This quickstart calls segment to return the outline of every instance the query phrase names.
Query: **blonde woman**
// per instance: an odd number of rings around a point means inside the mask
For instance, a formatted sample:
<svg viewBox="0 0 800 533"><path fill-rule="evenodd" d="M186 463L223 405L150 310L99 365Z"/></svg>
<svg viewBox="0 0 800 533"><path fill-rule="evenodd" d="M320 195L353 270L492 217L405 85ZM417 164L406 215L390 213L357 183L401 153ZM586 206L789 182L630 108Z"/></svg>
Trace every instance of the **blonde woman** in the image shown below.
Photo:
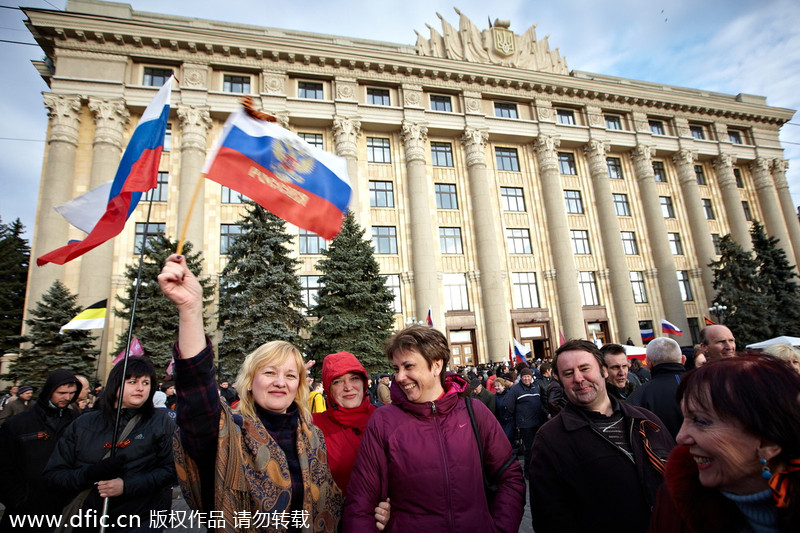
<svg viewBox="0 0 800 533"><path fill-rule="evenodd" d="M793 347L786 344L770 345L762 350L764 352L774 356L787 362L798 372L800 372L800 351Z"/></svg>
<svg viewBox="0 0 800 533"><path fill-rule="evenodd" d="M234 387L241 393L238 414L234 415L226 404L220 401L216 382L212 348L203 331L202 289L187 267L183 256L172 255L167 261L158 279L163 292L176 305L179 315L179 336L175 351L175 367L180 437L175 444L177 470L184 494L190 506L197 511L221 513L224 524L218 531L237 531L243 529L245 518L255 530L334 532L338 525L343 503L343 498L332 477L327 461L326 449L321 431L310 423L306 372L300 352L290 343L279 341L268 342L249 354L242 365Z"/></svg>

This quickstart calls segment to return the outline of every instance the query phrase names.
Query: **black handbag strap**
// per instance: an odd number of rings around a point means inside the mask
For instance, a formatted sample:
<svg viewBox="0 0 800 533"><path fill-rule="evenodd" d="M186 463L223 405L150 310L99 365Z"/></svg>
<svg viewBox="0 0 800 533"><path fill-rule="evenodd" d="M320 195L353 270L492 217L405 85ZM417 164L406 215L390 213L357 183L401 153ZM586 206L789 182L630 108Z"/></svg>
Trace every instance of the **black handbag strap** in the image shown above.
<svg viewBox="0 0 800 533"><path fill-rule="evenodd" d="M493 483L491 483L484 467L483 449L480 434L474 414L472 405L472 401L470 397L465 397L465 403L477 443L482 473L483 474L484 488L487 490L497 490ZM515 458L513 450L509 458L499 470L495 473L494 478L499 479L502 475L511 465Z"/></svg>

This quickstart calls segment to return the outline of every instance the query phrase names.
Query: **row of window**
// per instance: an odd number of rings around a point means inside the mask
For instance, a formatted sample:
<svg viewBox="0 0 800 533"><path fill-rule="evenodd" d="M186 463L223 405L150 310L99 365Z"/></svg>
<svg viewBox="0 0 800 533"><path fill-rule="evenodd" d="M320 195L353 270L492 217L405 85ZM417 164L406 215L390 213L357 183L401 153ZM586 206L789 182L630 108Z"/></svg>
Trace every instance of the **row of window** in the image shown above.
<svg viewBox="0 0 800 533"><path fill-rule="evenodd" d="M222 74L222 92L241 94L251 94L251 76L244 74ZM320 100L325 98L325 88L323 82L298 80L297 85L298 98ZM171 68L144 67L143 84L147 86L161 87L173 72ZM371 105L391 106L391 93L388 88L366 87L366 102ZM441 94L430 94L430 110L442 112L454 112L452 96ZM494 102L494 116L501 118L518 119L519 115L516 102ZM562 125L579 125L576 115L576 110L567 108L556 108L557 122ZM616 114L603 114L607 130L624 130L627 117ZM648 124L652 134L661 136L668 135L667 119L649 118ZM699 140L709 139L709 126L705 124L689 124L692 137ZM747 135L744 130L728 128L728 141L734 144L744 144Z"/></svg>

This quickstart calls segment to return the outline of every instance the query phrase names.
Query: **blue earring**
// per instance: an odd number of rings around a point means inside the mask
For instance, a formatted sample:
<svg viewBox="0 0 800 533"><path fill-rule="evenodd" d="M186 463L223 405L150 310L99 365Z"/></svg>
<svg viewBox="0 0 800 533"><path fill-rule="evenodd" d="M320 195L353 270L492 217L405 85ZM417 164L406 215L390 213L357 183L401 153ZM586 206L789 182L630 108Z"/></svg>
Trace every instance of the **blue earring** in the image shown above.
<svg viewBox="0 0 800 533"><path fill-rule="evenodd" d="M772 477L772 473L767 462L767 460L762 458L760 460L762 467L762 478L768 480Z"/></svg>

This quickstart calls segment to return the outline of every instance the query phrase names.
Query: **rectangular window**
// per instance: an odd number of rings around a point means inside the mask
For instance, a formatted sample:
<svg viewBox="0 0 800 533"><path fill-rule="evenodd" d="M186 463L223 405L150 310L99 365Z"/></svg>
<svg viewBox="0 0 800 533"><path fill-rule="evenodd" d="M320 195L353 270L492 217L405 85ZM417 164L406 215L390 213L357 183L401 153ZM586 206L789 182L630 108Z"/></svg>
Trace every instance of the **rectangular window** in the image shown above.
<svg viewBox="0 0 800 533"><path fill-rule="evenodd" d="M573 110L565 109L557 109L557 119L559 124L568 125L576 125L575 115Z"/></svg>
<svg viewBox="0 0 800 533"><path fill-rule="evenodd" d="M586 230L570 230L573 250L573 253L577 255L590 255L591 253L588 231Z"/></svg>
<svg viewBox="0 0 800 533"><path fill-rule="evenodd" d="M367 154L369 163L391 163L390 139L386 138L367 137Z"/></svg>
<svg viewBox="0 0 800 533"><path fill-rule="evenodd" d="M689 125L690 131L693 138L699 140L705 140L705 136L704 127L701 125Z"/></svg>
<svg viewBox="0 0 800 533"><path fill-rule="evenodd" d="M527 309L540 307L539 303L537 281L536 274L532 272L512 272L513 298L513 304L515 309Z"/></svg>
<svg viewBox="0 0 800 533"><path fill-rule="evenodd" d="M747 201L742 201L742 205L746 221L752 221L752 215L749 204Z"/></svg>
<svg viewBox="0 0 800 533"><path fill-rule="evenodd" d="M710 199L702 199L702 204L707 220L711 220L715 219L715 216L712 203Z"/></svg>
<svg viewBox="0 0 800 533"><path fill-rule="evenodd" d="M299 231L299 251L300 255L317 255L327 248L327 244L325 239L310 231L301 229Z"/></svg>
<svg viewBox="0 0 800 533"><path fill-rule="evenodd" d="M167 123L165 133L164 144L162 152L171 152L172 136L172 127L170 123Z"/></svg>
<svg viewBox="0 0 800 533"><path fill-rule="evenodd" d="M298 81L298 94L299 98L310 99L324 99L323 88L323 84L319 82Z"/></svg>
<svg viewBox="0 0 800 533"><path fill-rule="evenodd" d="M144 67L143 85L145 86L160 87L164 85L169 77L173 74L173 70L168 68L162 68Z"/></svg>
<svg viewBox="0 0 800 533"><path fill-rule="evenodd" d="M372 243L376 254L397 254L397 243L396 228L393 226L372 226Z"/></svg>
<svg viewBox="0 0 800 533"><path fill-rule="evenodd" d="M687 317L687 320L691 337L691 341L694 346L700 343L700 332L699 319L696 317Z"/></svg>
<svg viewBox="0 0 800 533"><path fill-rule="evenodd" d="M694 165L694 169L696 176L696 180L698 185L707 185L707 184L702 165Z"/></svg>
<svg viewBox="0 0 800 533"><path fill-rule="evenodd" d="M221 224L220 229L220 254L224 255L228 253L229 249L236 237L242 233L242 229L240 224Z"/></svg>
<svg viewBox="0 0 800 533"><path fill-rule="evenodd" d="M223 92L233 93L250 94L250 76L234 75L223 75Z"/></svg>
<svg viewBox="0 0 800 533"><path fill-rule="evenodd" d="M394 298L390 306L394 313L402 313L401 296L401 282L399 274L387 274L389 275L384 275L386 287L394 296Z"/></svg>
<svg viewBox="0 0 800 533"><path fill-rule="evenodd" d="M531 254L532 252L529 230L525 228L506 228L506 236L508 248L510 254Z"/></svg>
<svg viewBox="0 0 800 533"><path fill-rule="evenodd" d="M513 103L496 102L494 103L495 115L496 117L507 118L511 118L515 119L518 118L517 106Z"/></svg>
<svg viewBox="0 0 800 533"><path fill-rule="evenodd" d="M504 211L517 212L525 212L525 202L522 188L512 187L501 187L500 189L502 202Z"/></svg>
<svg viewBox="0 0 800 533"><path fill-rule="evenodd" d="M607 160L607 166L609 178L614 179L624 179L621 162L620 158L613 157L609 157Z"/></svg>
<svg viewBox="0 0 800 533"><path fill-rule="evenodd" d="M297 134L300 138L304 140L310 145L320 149L324 149L323 144L323 138L322 134L314 133L303 133L301 132Z"/></svg>
<svg viewBox="0 0 800 533"><path fill-rule="evenodd" d="M443 142L431 142L431 147L432 165L436 167L454 167L453 160L452 144Z"/></svg>
<svg viewBox="0 0 800 533"><path fill-rule="evenodd" d="M674 233L670 232L668 235L669 245L672 255L684 255L681 238L679 233Z"/></svg>
<svg viewBox="0 0 800 533"><path fill-rule="evenodd" d="M369 181L370 203L370 207L394 207L393 188L393 182L387 181Z"/></svg>
<svg viewBox="0 0 800 533"><path fill-rule="evenodd" d="M627 231L622 231L621 236L624 252L627 255L639 255L638 247L635 235L635 232Z"/></svg>
<svg viewBox="0 0 800 533"><path fill-rule="evenodd" d="M582 203L581 192L578 190L564 190L564 198L565 200L567 213L572 214L583 214L584 211Z"/></svg>
<svg viewBox="0 0 800 533"><path fill-rule="evenodd" d="M367 102L368 104L384 106L390 106L390 92L388 89L376 88L371 88L367 87Z"/></svg>
<svg viewBox="0 0 800 533"><path fill-rule="evenodd" d="M599 305L599 297L595 277L595 273L590 271L581 271L579 274L579 283L583 306L595 306Z"/></svg>
<svg viewBox="0 0 800 533"><path fill-rule="evenodd" d="M660 135L662 136L666 134L663 121L657 120L652 120L652 119L648 121L651 133L654 135Z"/></svg>
<svg viewBox="0 0 800 533"><path fill-rule="evenodd" d="M577 171L575 163L574 154L570 153L560 152L558 154L559 169L561 174L566 175L577 175Z"/></svg>
<svg viewBox="0 0 800 533"><path fill-rule="evenodd" d="M654 175L654 182L667 182L667 177L663 161L653 161L652 164Z"/></svg>
<svg viewBox="0 0 800 533"><path fill-rule="evenodd" d="M497 147L495 149L496 161L498 170L519 172L520 170L517 149L513 148L503 148Z"/></svg>
<svg viewBox="0 0 800 533"><path fill-rule="evenodd" d="M435 196L437 209L458 209L458 205L456 187L454 184L443 184L437 183L435 186Z"/></svg>
<svg viewBox="0 0 800 533"><path fill-rule="evenodd" d="M605 117L605 121L606 129L611 130L622 130L622 121L620 116L616 115L610 115L606 114Z"/></svg>
<svg viewBox="0 0 800 533"><path fill-rule="evenodd" d="M241 204L244 197L242 194L227 187L223 185L221 188L221 203L226 204Z"/></svg>
<svg viewBox="0 0 800 533"><path fill-rule="evenodd" d="M673 205L671 197L667 196L660 196L659 198L663 216L665 218L675 218L675 214Z"/></svg>
<svg viewBox="0 0 800 533"><path fill-rule="evenodd" d="M159 171L157 177L157 187L148 191L144 194L144 201L150 201L151 199L155 202L163 202L167 201L168 191L168 181L169 173L165 172Z"/></svg>
<svg viewBox="0 0 800 533"><path fill-rule="evenodd" d="M299 276L301 285L301 294L303 302L308 310L316 305L319 291L322 287L320 281L320 276L316 275L312 275L310 276Z"/></svg>
<svg viewBox="0 0 800 533"><path fill-rule="evenodd" d="M431 110L435 111L452 112L452 102L450 96L442 95L430 95Z"/></svg>
<svg viewBox="0 0 800 533"><path fill-rule="evenodd" d="M720 240L720 235L715 233L716 234L711 234L712 242L715 252L716 255L721 255Z"/></svg>
<svg viewBox="0 0 800 533"><path fill-rule="evenodd" d="M742 177L741 170L738 168L734 168L733 171L737 187L738 188L744 188L744 185Z"/></svg>
<svg viewBox="0 0 800 533"><path fill-rule="evenodd" d="M634 302L637 303L647 303L648 301L644 277L644 273L640 271L630 271L630 280L633 292Z"/></svg>
<svg viewBox="0 0 800 533"><path fill-rule="evenodd" d="M445 304L446 311L460 311L469 310L469 303L467 289L466 276L463 274L445 273L443 276L443 284Z"/></svg>
<svg viewBox="0 0 800 533"><path fill-rule="evenodd" d="M631 212L627 194L623 194L613 193L613 200L615 207L616 214L619 216L631 216Z"/></svg>
<svg viewBox="0 0 800 533"><path fill-rule="evenodd" d="M461 235L461 229L457 227L440 227L439 231L440 249L442 254L463 254L462 240Z"/></svg>
<svg viewBox="0 0 800 533"><path fill-rule="evenodd" d="M733 130L729 129L728 131L729 141L734 144L744 144L743 139L744 137L741 131L737 130Z"/></svg>
<svg viewBox="0 0 800 533"><path fill-rule="evenodd" d="M147 224L143 223L136 223L135 228L134 255L141 254L145 235L145 228L146 230L148 242L153 236L165 234L165 223L151 223Z"/></svg>
<svg viewBox="0 0 800 533"><path fill-rule="evenodd" d="M678 280L681 296L682 301L693 301L693 295L690 282L689 277L688 271L684 270L678 270L677 273Z"/></svg>

